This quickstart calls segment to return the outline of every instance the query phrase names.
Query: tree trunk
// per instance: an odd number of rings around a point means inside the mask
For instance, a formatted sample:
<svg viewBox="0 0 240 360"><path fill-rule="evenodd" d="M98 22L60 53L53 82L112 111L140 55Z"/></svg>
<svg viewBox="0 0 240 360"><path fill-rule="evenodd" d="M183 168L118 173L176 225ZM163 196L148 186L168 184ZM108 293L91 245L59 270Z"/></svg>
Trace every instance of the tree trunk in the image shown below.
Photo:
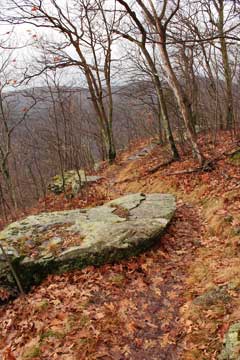
<svg viewBox="0 0 240 360"><path fill-rule="evenodd" d="M114 141L113 137L112 124L108 122L107 123L107 137L108 159L110 164L113 163L116 157L116 150Z"/></svg>
<svg viewBox="0 0 240 360"><path fill-rule="evenodd" d="M219 21L217 25L220 35L220 40L222 59L224 71L224 75L226 83L226 128L227 130L231 130L233 128L234 120L233 97L232 90L232 77L227 48L226 40L224 34L224 8L223 1L221 1L219 5L220 5L218 10L219 14Z"/></svg>
<svg viewBox="0 0 240 360"><path fill-rule="evenodd" d="M233 100L232 87L232 82L231 71L229 63L228 55L227 51L226 42L224 38L221 38L221 46L222 58L224 70L224 75L226 83L226 128L227 130L231 130L233 128L234 118Z"/></svg>
<svg viewBox="0 0 240 360"><path fill-rule="evenodd" d="M192 116L191 105L180 84L172 68L166 48L164 39L160 35L159 49L162 61L162 65L167 77L167 81L172 89L177 100L178 106L183 118L187 133L189 139L194 153L200 164L203 164L204 160L204 157L201 152L198 146L194 133L192 129Z"/></svg>
<svg viewBox="0 0 240 360"><path fill-rule="evenodd" d="M173 136L169 121L167 109L166 104L162 90L163 89L158 87L156 88L157 92L157 96L158 95L161 108L161 114L163 125L166 135L168 143L169 143L172 155L172 159L177 162L180 158Z"/></svg>
<svg viewBox="0 0 240 360"><path fill-rule="evenodd" d="M100 96L97 97L94 89L89 71L86 70L85 73L88 84L89 92L90 90L91 100L94 108L98 116L98 121L101 131L104 144L102 145L105 147L104 152L108 158L109 162L111 163L115 160L116 156L116 152L115 147L113 134L112 127L112 110L113 109L109 110L111 119L108 119L108 117L105 110L102 97Z"/></svg>
<svg viewBox="0 0 240 360"><path fill-rule="evenodd" d="M173 160L179 160L180 158L173 136L172 131L170 125L167 108L159 76L157 74L157 70L154 64L150 55L145 47L141 47L143 53L146 59L151 70L152 78L157 93L159 104L160 102L161 114L162 122L171 151Z"/></svg>

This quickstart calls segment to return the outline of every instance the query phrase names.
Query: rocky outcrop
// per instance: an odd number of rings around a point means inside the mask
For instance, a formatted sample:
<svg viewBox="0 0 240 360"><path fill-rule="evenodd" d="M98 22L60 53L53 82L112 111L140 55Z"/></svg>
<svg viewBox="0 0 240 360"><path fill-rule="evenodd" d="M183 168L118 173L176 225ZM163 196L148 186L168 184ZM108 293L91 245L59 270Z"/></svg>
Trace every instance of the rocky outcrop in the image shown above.
<svg viewBox="0 0 240 360"><path fill-rule="evenodd" d="M210 290L199 296L194 299L194 304L207 308L208 308L213 305L230 302L230 296L228 295L227 288L224 286L220 287L214 287L216 288Z"/></svg>
<svg viewBox="0 0 240 360"><path fill-rule="evenodd" d="M220 360L239 360L240 358L240 322L239 322L232 325L231 325L226 334L224 340L224 347L219 357L217 358Z"/></svg>
<svg viewBox="0 0 240 360"><path fill-rule="evenodd" d="M57 175L53 177L48 186L48 190L52 192L57 195L63 193L64 189L65 185L65 190L70 194L74 196L79 192L81 188L87 184L95 182L101 179L101 177L99 176L92 176L86 175L84 170L78 170L80 171L73 170L68 171L64 172L64 184L63 183L63 179L61 175Z"/></svg>
<svg viewBox="0 0 240 360"><path fill-rule="evenodd" d="M240 149L238 149L232 153L229 158L229 162L234 165L236 166L240 166Z"/></svg>
<svg viewBox="0 0 240 360"><path fill-rule="evenodd" d="M134 154L129 157L128 160L131 161L140 159L150 154L153 149L159 144L155 143L153 143L148 146L141 149Z"/></svg>
<svg viewBox="0 0 240 360"><path fill-rule="evenodd" d="M47 275L51 273L58 273L77 268L82 268L88 265L98 265L119 260L137 254L153 245L160 237L174 215L176 205L174 196L167 194L143 194L137 193L124 196L98 207L87 209L82 209L48 213L42 213L38 215L30 216L23 220L13 223L0 232L0 241L20 278L25 289L29 289L32 284L37 284ZM15 283L4 255L0 253L0 283L9 288L15 288Z"/></svg>

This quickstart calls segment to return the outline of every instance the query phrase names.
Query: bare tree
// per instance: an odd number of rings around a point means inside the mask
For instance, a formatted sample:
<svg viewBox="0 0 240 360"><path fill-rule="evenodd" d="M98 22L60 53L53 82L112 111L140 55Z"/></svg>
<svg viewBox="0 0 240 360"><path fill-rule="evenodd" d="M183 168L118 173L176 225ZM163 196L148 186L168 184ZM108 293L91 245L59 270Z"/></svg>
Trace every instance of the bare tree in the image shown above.
<svg viewBox="0 0 240 360"><path fill-rule="evenodd" d="M80 69L86 80L99 125L101 129L105 145L105 152L110 162L115 159L116 153L112 127L113 113L112 82L113 75L112 70L112 61L113 63L112 48L115 39L113 30L118 24L117 13L113 6L109 9L106 0L85 0L69 1L65 6L60 6L56 0L52 0L50 6L46 0L20 0L22 1L9 0L12 7L12 13L8 18L8 22L15 24L29 23L39 28L45 29L51 29L53 33L56 33L56 39L51 42L48 37L45 42L42 40L41 45L48 54L48 62L38 74L25 73L25 78L30 79L34 76L39 75L48 69L74 67Z"/></svg>
<svg viewBox="0 0 240 360"><path fill-rule="evenodd" d="M160 55L165 76L176 98L186 129L187 134L194 153L200 164L203 164L204 158L197 143L192 124L193 122L193 117L190 100L184 90L175 72L172 64L170 60L169 52L167 46L167 32L169 25L179 9L180 4L180 0L169 2L164 0L159 11L152 1L148 0L148 5L145 5L145 2L141 0L136 0L137 3L150 27L155 39L154 39L158 45ZM125 0L118 0L119 3L124 6L124 7L130 16L134 21L136 20L141 24L141 19L136 15L138 11L132 11ZM137 17L137 19L133 19Z"/></svg>
<svg viewBox="0 0 240 360"><path fill-rule="evenodd" d="M27 107L21 109L17 116L14 110L13 92L6 91L10 84L16 85L17 80L11 77L13 64L15 61L13 57L13 52L11 51L2 50L0 57L0 105L0 174L4 182L12 206L16 209L17 207L17 202L16 193L13 185L13 181L11 173L10 160L12 153L12 147L13 133L21 123L25 121L29 113L36 104L36 100L31 94L27 95L31 98L30 103Z"/></svg>
<svg viewBox="0 0 240 360"><path fill-rule="evenodd" d="M159 121L162 122L171 151L173 160L179 160L179 156L178 151L176 147L169 119L168 112L159 75L157 67L154 58L148 48L147 43L147 29L139 19L136 14L126 2L122 0L118 0L119 3L124 6L127 12L130 16L134 24L134 27L132 33L130 31L132 26L125 31L120 31L116 29L115 32L119 34L124 38L138 46L142 53L149 69L150 74L151 78L156 90L157 95L160 108L160 112L159 113L160 117ZM134 37L135 28L137 28L139 35Z"/></svg>
<svg viewBox="0 0 240 360"><path fill-rule="evenodd" d="M204 5L210 20L211 24L217 29L219 37L220 46L219 50L221 54L221 56L223 67L223 72L226 86L225 90L226 96L226 111L225 109L226 117L226 129L230 130L233 128L234 120L234 111L232 81L233 76L231 67L230 62L228 46L227 40L224 35L227 30L225 28L227 23L232 23L233 19L237 16L234 14L235 6L234 2L229 2L225 5L225 0L213 0L212 4L216 12L213 12L209 3L210 2L205 2Z"/></svg>

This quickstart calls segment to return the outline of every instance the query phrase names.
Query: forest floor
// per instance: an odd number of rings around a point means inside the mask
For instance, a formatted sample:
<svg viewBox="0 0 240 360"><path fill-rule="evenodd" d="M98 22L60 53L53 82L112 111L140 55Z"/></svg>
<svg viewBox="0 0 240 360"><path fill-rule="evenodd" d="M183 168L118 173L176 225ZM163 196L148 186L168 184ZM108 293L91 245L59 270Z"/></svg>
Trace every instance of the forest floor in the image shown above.
<svg viewBox="0 0 240 360"><path fill-rule="evenodd" d="M215 160L213 170L209 172L197 172L180 173L190 169L196 169L198 165L188 154L182 154L182 160L156 169L156 166L167 161L167 150L157 145L147 156L128 159L141 149L149 145L149 140L141 140L119 155L115 164L111 166L103 163L100 172L104 179L92 186L74 199L67 200L60 196L56 197L50 196L28 212L35 213L46 211L68 209L101 204L108 200L130 192L171 192L177 196L177 210L174 218L166 233L154 248L138 257L112 265L106 265L99 268L89 267L85 269L60 275L49 276L41 285L35 288L28 294L0 308L0 359L5 360L23 359L110 360L132 359L147 360L161 359L170 360L195 360L216 359L222 347L223 337L229 326L240 319L240 166L231 161L229 155L238 145L226 132L218 135L218 143L213 145L211 139L205 136L200 137L199 141L206 157Z"/></svg>

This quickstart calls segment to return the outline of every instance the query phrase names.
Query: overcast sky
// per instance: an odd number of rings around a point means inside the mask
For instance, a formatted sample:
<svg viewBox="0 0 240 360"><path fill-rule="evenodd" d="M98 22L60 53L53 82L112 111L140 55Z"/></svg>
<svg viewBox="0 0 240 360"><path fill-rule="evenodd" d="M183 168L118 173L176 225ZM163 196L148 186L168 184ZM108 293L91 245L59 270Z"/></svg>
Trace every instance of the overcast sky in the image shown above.
<svg viewBox="0 0 240 360"><path fill-rule="evenodd" d="M40 29L34 26L29 24L21 25L17 25L14 27L4 24L0 24L0 36L3 41L8 39L8 43L11 48L16 48L13 53L12 57L14 72L15 77L17 78L22 75L26 67L30 68L31 64L34 62L34 58L38 58L40 56L40 52L36 48L37 43L41 36L49 38L50 40L57 41L59 36L56 32L50 29ZM74 83L79 86L86 85L85 81L83 80L83 76L76 77L76 67L75 70L71 72L71 70L66 71L66 76L65 78L66 84L74 80ZM113 49L113 55L116 59L120 57L123 50L116 44ZM70 48L68 52L73 58L76 57L76 53L74 49ZM59 0L58 3L65 7L67 1L63 0ZM34 85L41 85L41 80L34 80ZM3 4L3 0L0 0L0 5ZM24 45L28 45L27 46L23 48ZM74 73L75 76L71 75Z"/></svg>

